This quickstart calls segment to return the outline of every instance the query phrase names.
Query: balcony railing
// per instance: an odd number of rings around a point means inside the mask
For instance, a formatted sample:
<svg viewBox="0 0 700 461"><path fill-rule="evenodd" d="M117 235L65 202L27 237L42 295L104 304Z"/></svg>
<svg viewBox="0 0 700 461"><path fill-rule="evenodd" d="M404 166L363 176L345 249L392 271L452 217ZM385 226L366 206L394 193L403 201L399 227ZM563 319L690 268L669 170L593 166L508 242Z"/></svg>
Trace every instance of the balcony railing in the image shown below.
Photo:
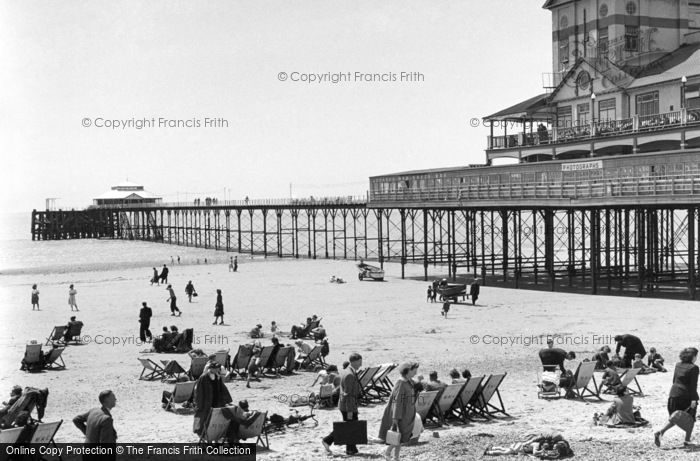
<svg viewBox="0 0 700 461"><path fill-rule="evenodd" d="M540 183L473 184L457 187L438 187L385 192L371 192L370 202L443 202L447 201L460 202L465 205L483 200L523 200L558 199L592 199L596 198L653 196L664 197L695 196L700 195L700 174L685 174L679 175L650 176L592 180Z"/></svg>
<svg viewBox="0 0 700 461"><path fill-rule="evenodd" d="M363 205L367 203L367 196L349 196L322 197L265 199L258 199L218 201L208 203L204 200L197 201L124 204L92 205L88 208L110 209L155 208L205 208L248 207L283 206L308 206L341 205Z"/></svg>
<svg viewBox="0 0 700 461"><path fill-rule="evenodd" d="M599 120L563 127L555 127L550 130L541 130L531 133L520 133L501 136L487 137L487 149L492 150L558 144L579 141L586 139L606 137L641 132L645 132L678 128L682 126L700 124L700 109L689 110L683 109L681 110L660 114L637 116L630 118L615 120Z"/></svg>

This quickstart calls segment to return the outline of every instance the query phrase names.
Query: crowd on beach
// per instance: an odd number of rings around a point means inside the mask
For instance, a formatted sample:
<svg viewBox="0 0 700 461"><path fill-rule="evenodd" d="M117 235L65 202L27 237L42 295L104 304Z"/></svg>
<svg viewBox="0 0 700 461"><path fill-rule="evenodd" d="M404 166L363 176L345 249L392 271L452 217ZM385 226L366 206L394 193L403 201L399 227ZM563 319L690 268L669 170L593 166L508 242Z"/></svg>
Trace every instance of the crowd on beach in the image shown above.
<svg viewBox="0 0 700 461"><path fill-rule="evenodd" d="M226 355L223 364L218 354L207 354L199 349L192 349L192 329L180 330L175 324L167 327L155 338L150 331L152 309L144 300L139 313L139 338L152 344L151 352L186 352L191 359L207 359L203 369L197 376L187 373L195 383L191 396L184 405L194 412L193 432L203 438L212 409L224 408L224 416L230 423L224 443L234 443L241 439L240 429L251 425L262 412L250 409L246 399L235 403L225 383L235 379L245 379L247 389L273 368L277 376L305 370L317 373L311 388L320 387L309 395L309 400L323 407L337 409L343 422L359 421L361 389L360 372L363 367L363 356L355 351L339 366L324 362L330 352L329 338L320 318L315 314L283 331L274 319L266 330L259 322L247 333L252 343L243 345L232 359ZM418 397L424 391L442 391L452 384L466 383L473 377L468 367L452 368L443 382L436 371L429 371L427 380L418 373L419 363L405 362L395 368L399 376L386 397L386 405L373 440L386 445L384 459L399 459L402 447L415 443L424 427L416 409ZM582 362L595 362L595 370L603 372L602 381L604 391L614 397L606 412L593 415L594 422L601 425L638 427L647 424L634 404L634 393L622 382L626 370L638 370L638 374L667 373L664 357L653 347L647 352L640 338L631 334L615 335L615 352L607 345ZM674 371L667 404L669 419L654 435L653 443L660 447L665 433L676 426L685 431L685 446L690 446L698 402L697 383L698 379L697 348L689 347L681 350ZM86 437L86 443L115 443L117 436L110 411L118 401L112 390L104 390L97 395L100 406L75 416L73 423ZM545 459L553 459L571 456L573 451L563 434L532 434L506 446L488 446L483 455L525 454ZM544 377L538 385L544 389L551 381L564 391L565 398L574 398L578 372L566 369L566 362L578 358L574 352L554 347L553 337L539 353ZM14 415L13 411L22 397L35 391L14 386L0 410L0 424L8 424L7 416L12 414L11 426L29 415ZM160 271L153 267L152 285L166 284L171 316L182 316L175 291L169 282L170 270L165 263ZM222 289L216 289L213 325L224 325L224 306ZM333 430L320 440L324 450L331 455L338 436ZM474 305L480 296L480 281L477 277L471 284L468 295ZM78 311L76 288L71 284L68 289L68 303L72 311ZM437 281L427 289L427 301L435 303L442 281ZM72 316L64 334L64 343L72 340L69 331L83 323ZM36 283L31 290L32 310L39 310L39 291ZM191 280L183 288L189 301L199 296ZM164 390L162 398L164 408L170 407L172 394ZM248 357L244 369L232 367L241 355ZM345 444L345 454L356 455L359 451L356 445ZM238 272L238 259L233 257L229 261L229 272ZM446 318L450 308L447 301L441 314ZM309 360L318 346L320 359ZM545 373L557 375L553 381L544 379ZM343 279L333 276L331 282L344 283ZM273 348L268 355L262 356L266 347ZM269 338L269 346L263 346L262 341Z"/></svg>

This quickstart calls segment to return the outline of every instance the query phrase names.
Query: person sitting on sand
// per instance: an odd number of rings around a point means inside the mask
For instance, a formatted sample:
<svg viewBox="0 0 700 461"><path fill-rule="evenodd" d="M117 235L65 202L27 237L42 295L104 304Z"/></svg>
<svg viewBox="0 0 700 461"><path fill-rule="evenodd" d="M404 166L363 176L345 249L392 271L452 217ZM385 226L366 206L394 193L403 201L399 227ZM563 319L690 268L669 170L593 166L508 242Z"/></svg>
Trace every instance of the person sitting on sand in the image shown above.
<svg viewBox="0 0 700 461"><path fill-rule="evenodd" d="M264 336L262 332L262 326L261 324L257 324L249 333L249 337L252 338L261 338Z"/></svg>
<svg viewBox="0 0 700 461"><path fill-rule="evenodd" d="M471 379L472 375L470 371L470 370L465 368L462 372L461 374L463 379L467 380Z"/></svg>
<svg viewBox="0 0 700 461"><path fill-rule="evenodd" d="M655 369L644 364L644 363L640 354L635 354L635 358L633 362L632 363L632 368L636 368L640 369L639 374L646 374L655 373L656 371Z"/></svg>
<svg viewBox="0 0 700 461"><path fill-rule="evenodd" d="M280 333L276 321L272 320L274 321L271 321L270 330L271 334L276 335Z"/></svg>
<svg viewBox="0 0 700 461"><path fill-rule="evenodd" d="M16 384L11 390L10 397L7 401L2 402L3 407L0 407L0 417L5 416L9 410L22 395L22 388Z"/></svg>
<svg viewBox="0 0 700 461"><path fill-rule="evenodd" d="M596 362L595 370L597 371L604 370L608 361L610 360L609 355L611 352L610 346L604 346L593 356L592 361Z"/></svg>
<svg viewBox="0 0 700 461"><path fill-rule="evenodd" d="M668 372L664 365L665 360L656 350L653 346L649 351L649 353L647 357L648 361L648 366L651 367L657 371L662 372Z"/></svg>
<svg viewBox="0 0 700 461"><path fill-rule="evenodd" d="M450 377L452 380L452 384L462 383L466 382L466 379L462 378L460 373L456 368L452 368L449 373Z"/></svg>
<svg viewBox="0 0 700 461"><path fill-rule="evenodd" d="M425 386L425 390L428 391L440 390L446 387L448 385L438 379L437 371L431 371L429 375L429 381Z"/></svg>
<svg viewBox="0 0 700 461"><path fill-rule="evenodd" d="M629 424L634 425L636 422L633 406L633 396L627 393L627 387L619 385L615 389L616 396L606 413L606 420L602 421L604 423L608 425Z"/></svg>
<svg viewBox="0 0 700 461"><path fill-rule="evenodd" d="M567 441L559 434L538 434L536 435L529 435L519 441L514 443L509 446L490 446L484 451L484 455L494 456L503 455L530 455L542 459L557 459L571 456L573 453Z"/></svg>
<svg viewBox="0 0 700 461"><path fill-rule="evenodd" d="M606 365L605 371L602 378L602 383L608 387L603 391L606 393L612 393L615 389L621 385L621 380L616 367L613 361L609 360Z"/></svg>

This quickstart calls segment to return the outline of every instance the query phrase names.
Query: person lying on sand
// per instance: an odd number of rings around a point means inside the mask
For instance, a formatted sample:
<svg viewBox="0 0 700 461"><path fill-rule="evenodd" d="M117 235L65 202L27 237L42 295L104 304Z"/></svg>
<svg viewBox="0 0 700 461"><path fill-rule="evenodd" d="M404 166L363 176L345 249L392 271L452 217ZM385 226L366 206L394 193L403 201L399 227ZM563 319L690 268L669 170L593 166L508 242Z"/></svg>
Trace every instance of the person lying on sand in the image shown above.
<svg viewBox="0 0 700 461"><path fill-rule="evenodd" d="M570 456L573 454L568 442L559 434L533 434L525 437L518 442L513 443L509 446L488 446L484 452L484 455L492 456L505 455L531 455L541 459L558 459Z"/></svg>

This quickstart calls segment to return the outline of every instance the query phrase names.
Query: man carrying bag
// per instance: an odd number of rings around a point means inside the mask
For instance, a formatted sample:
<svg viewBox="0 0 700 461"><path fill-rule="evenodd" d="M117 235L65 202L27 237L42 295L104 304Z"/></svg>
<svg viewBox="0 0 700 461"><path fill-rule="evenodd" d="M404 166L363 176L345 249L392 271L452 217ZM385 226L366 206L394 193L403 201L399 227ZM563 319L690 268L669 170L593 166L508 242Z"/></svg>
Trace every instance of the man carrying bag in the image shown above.
<svg viewBox="0 0 700 461"><path fill-rule="evenodd" d="M334 429L329 435L322 439L322 443L327 453L332 454L330 447L333 443L342 444L346 444L346 452L349 456L359 453L355 444L366 444L367 440L366 421L358 421L358 400L361 394L361 390L359 380L357 376L357 371L362 365L362 359L361 355L357 353L352 353L349 358L350 365L341 374L340 393L338 405L343 421L334 423Z"/></svg>

